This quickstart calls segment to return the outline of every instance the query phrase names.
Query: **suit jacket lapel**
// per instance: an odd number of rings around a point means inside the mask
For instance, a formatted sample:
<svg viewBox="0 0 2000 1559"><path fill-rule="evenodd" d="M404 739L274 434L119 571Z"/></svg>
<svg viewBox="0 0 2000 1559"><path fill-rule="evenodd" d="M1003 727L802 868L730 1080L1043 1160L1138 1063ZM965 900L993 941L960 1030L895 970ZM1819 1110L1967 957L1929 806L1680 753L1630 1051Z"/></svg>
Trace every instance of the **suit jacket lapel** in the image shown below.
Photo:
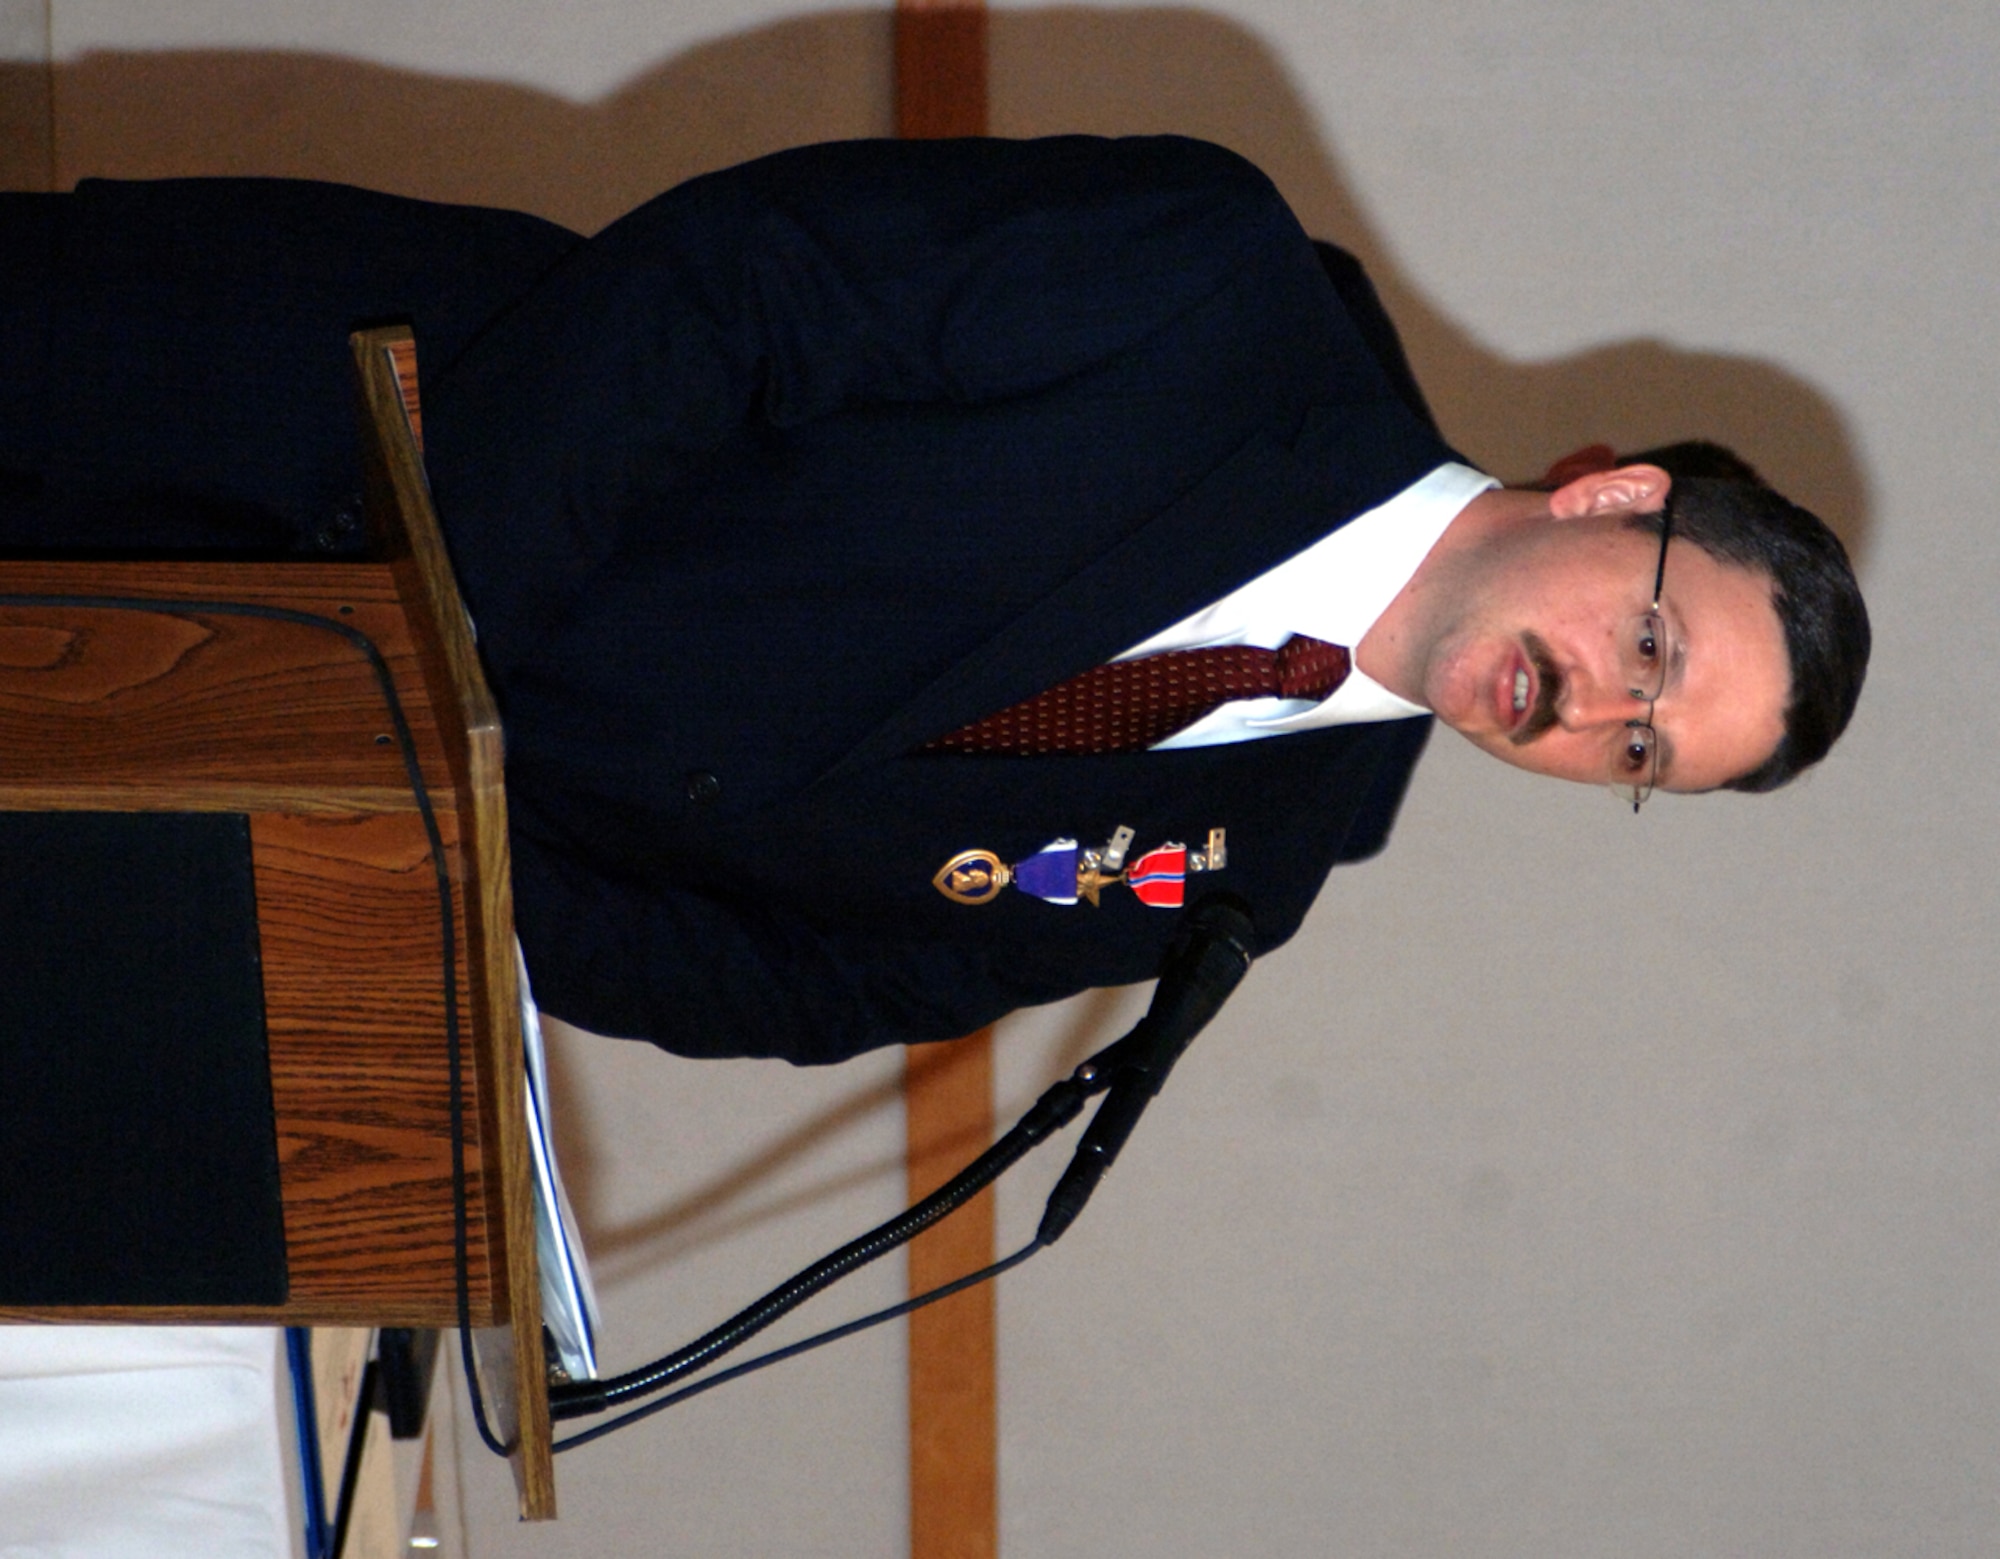
<svg viewBox="0 0 2000 1559"><path fill-rule="evenodd" d="M824 783L860 766L906 754L938 735L1011 705L1108 659L1226 594L1414 482L1452 453L1401 403L1386 400L1358 406L1314 406L1289 446L1267 432L1253 437L1181 500L1052 593L939 678L869 734L815 782Z"/></svg>

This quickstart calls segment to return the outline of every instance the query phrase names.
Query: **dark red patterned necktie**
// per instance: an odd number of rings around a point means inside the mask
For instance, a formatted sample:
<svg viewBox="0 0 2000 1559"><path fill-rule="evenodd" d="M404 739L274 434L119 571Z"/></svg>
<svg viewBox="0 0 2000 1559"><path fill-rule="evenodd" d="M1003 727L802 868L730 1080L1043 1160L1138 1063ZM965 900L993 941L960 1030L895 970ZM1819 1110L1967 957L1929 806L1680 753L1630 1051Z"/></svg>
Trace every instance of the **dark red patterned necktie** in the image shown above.
<svg viewBox="0 0 2000 1559"><path fill-rule="evenodd" d="M1352 661L1346 648L1296 635L1278 649L1230 646L1166 652L1102 665L925 745L923 751L1000 755L1103 754L1146 750L1230 701L1273 696L1322 701L1345 681Z"/></svg>

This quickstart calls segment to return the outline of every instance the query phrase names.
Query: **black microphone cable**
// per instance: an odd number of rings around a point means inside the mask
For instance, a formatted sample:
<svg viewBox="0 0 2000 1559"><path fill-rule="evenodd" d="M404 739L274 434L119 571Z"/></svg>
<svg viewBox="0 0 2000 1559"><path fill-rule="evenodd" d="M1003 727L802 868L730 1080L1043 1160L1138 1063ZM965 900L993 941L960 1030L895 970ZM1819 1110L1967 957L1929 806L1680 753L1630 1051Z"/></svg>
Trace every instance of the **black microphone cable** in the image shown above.
<svg viewBox="0 0 2000 1559"><path fill-rule="evenodd" d="M646 1366L606 1380L568 1383L550 1389L551 1419L561 1420L604 1411L652 1393L728 1353L833 1282L887 1254L971 1199L1043 1140L1073 1120L1089 1097L1109 1086L1110 1078L1086 1063L1047 1090L1012 1129L939 1190L795 1275L692 1343Z"/></svg>
<svg viewBox="0 0 2000 1559"><path fill-rule="evenodd" d="M555 1454L582 1445L727 1382L908 1314L993 1278L1026 1260L1044 1245L1038 1237L1010 1255L982 1269L939 1286L923 1294L724 1369L616 1417L553 1444Z"/></svg>
<svg viewBox="0 0 2000 1559"><path fill-rule="evenodd" d="M606 1381L572 1383L551 1388L550 1417L558 1421L608 1410L656 1392L717 1360L828 1285L893 1250L960 1207L1049 1136L1074 1120L1091 1096L1110 1090L1048 1202L1036 1237L1010 1257L909 1300L718 1372L652 1403L555 1444L557 1452L578 1446L725 1382L899 1316L999 1275L1059 1239L1075 1219L1187 1045L1214 1015L1250 967L1254 934L1247 907L1231 895L1215 894L1192 907L1163 969L1152 1003L1138 1025L1050 1087L1002 1138L933 1195L817 1262L693 1342L654 1363Z"/></svg>

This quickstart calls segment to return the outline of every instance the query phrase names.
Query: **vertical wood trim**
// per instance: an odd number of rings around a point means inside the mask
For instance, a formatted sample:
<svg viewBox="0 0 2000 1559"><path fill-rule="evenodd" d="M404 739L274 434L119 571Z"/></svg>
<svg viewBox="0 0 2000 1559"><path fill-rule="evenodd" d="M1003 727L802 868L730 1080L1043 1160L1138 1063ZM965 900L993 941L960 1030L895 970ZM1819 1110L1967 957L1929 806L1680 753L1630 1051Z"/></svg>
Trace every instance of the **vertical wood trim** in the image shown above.
<svg viewBox="0 0 2000 1559"><path fill-rule="evenodd" d="M915 1313L908 1322L910 1459L910 1550L912 1559L996 1559L998 1548L996 1323L994 1290L984 1285ZM903 139L984 135L987 119L986 16L981 0L897 0L895 14L896 130ZM985 1030L947 1046L927 1046L906 1055L905 1095L908 1191L913 1201L933 1191L992 1142L991 1033ZM908 1289L913 1296L989 1264L994 1260L993 1193L988 1190L908 1246Z"/></svg>
<svg viewBox="0 0 2000 1559"><path fill-rule="evenodd" d="M445 717L440 723L453 773L465 797L475 892L466 894L465 949L473 973L461 1022L476 1043L470 1076L487 1081L477 1100L482 1124L492 1124L507 1287L507 1324L474 1331L475 1358L491 1361L496 1432L508 1440L522 1520L556 1518L551 1422L544 1364L532 1172L522 1073L522 1042L500 724L431 502L421 457L415 351L406 326L358 333L350 338L366 417L365 468L372 529L388 554L401 596L412 614L427 684Z"/></svg>
<svg viewBox="0 0 2000 1559"><path fill-rule="evenodd" d="M984 135L987 125L986 12L979 0L899 0L895 14L896 86L896 128L901 138L933 138Z"/></svg>
<svg viewBox="0 0 2000 1559"><path fill-rule="evenodd" d="M916 1312L908 1321L911 1559L994 1559L998 1552L996 1318L994 1287L986 1283ZM991 1031L986 1030L953 1043L913 1050L906 1056L907 1183L912 1202L938 1188L992 1141ZM908 1288L913 1296L989 1264L994 1258L994 1197L991 1187L908 1246Z"/></svg>

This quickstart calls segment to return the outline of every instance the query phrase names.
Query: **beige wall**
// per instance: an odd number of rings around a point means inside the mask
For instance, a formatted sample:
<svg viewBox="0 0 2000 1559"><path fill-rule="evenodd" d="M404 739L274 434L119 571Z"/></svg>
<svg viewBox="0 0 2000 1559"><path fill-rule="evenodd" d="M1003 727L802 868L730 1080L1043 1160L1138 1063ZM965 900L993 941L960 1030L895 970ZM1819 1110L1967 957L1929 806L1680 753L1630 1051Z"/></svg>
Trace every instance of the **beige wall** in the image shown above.
<svg viewBox="0 0 2000 1559"><path fill-rule="evenodd" d="M1240 0L1227 10L1007 10L994 26L995 129L1178 129L1226 140L1270 168L1309 225L1370 260L1450 432L1476 457L1515 475L1568 445L1720 431L1833 520L1860 556L1881 646L1856 729L1820 774L1780 797L1665 800L1635 820L1601 797L1505 773L1446 734L1424 763L1390 851L1335 880L1295 945L1272 958L1186 1062L1089 1213L1059 1248L1009 1278L1001 1298L1004 1550L1015 1559L1100 1555L1586 1556L1988 1554L2000 1547L1999 1139L1994 1122L1995 700L1969 674L1993 642L2000 339L1992 171L2000 161L2000 21L1954 0L1695 0L1674 9L1432 0ZM87 172L274 171L351 177L421 194L513 202L591 227L659 184L774 145L887 125L886 25L880 14L480 0L437 6L53 0L55 169L63 182ZM616 1363L662 1351L895 1204L897 1120L881 1062L824 1074L683 1062L580 1038L559 1047L567 1145L604 1279ZM551 1530L513 1527L497 1470L468 1448L463 1495L472 1554L893 1555L902 1545L899 1345L882 1338L715 1396L559 1464L566 1518ZM1135 1006L1106 996L1007 1024L1001 1042L1003 1113ZM1 76L0 123L36 123L38 70ZM40 5L0 0L9 57L33 57ZM1033 1225L1036 1189L1003 1197L1003 1241Z"/></svg>

